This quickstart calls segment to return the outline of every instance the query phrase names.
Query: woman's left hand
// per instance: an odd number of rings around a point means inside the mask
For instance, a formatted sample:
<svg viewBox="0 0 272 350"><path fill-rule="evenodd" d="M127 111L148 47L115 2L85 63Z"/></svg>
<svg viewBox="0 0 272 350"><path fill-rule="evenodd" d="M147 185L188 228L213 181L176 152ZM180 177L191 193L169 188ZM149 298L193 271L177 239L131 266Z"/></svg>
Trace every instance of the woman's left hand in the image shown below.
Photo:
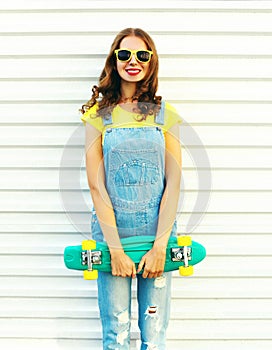
<svg viewBox="0 0 272 350"><path fill-rule="evenodd" d="M160 276L163 275L166 256L166 250L167 249L163 248L154 247L144 255L141 260L138 266L137 273L139 273L143 268L144 270L142 276L144 278L155 278Z"/></svg>

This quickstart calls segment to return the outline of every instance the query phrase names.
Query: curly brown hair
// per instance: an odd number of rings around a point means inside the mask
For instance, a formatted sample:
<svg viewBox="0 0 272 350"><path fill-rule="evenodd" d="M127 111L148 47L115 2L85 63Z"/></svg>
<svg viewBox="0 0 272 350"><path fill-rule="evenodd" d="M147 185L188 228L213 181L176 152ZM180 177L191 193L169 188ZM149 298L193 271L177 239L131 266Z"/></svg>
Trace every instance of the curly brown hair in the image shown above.
<svg viewBox="0 0 272 350"><path fill-rule="evenodd" d="M153 53L148 72L145 78L137 83L136 92L132 100L138 100L136 111L137 113L141 114L142 118L136 120L144 120L149 115L155 114L159 111L161 103L161 96L155 96L158 88L158 70L159 66L157 50L153 41L149 34L139 28L126 28L118 33L111 46L110 51L106 59L105 65L100 76L98 85L93 85L91 99L84 104L80 110L82 114L97 103L98 104L97 115L106 119L121 98L120 87L121 80L116 67L116 58L114 52L116 49L120 48L120 44L123 39L128 36L135 36L141 38L147 46L147 49L152 51Z"/></svg>

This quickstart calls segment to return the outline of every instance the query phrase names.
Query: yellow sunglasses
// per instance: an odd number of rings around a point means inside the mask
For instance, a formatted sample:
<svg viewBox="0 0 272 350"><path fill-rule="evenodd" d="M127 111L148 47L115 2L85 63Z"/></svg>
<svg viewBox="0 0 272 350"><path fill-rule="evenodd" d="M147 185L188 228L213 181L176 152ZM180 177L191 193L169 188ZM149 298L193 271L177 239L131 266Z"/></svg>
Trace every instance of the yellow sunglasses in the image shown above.
<svg viewBox="0 0 272 350"><path fill-rule="evenodd" d="M134 54L137 60L138 61L142 63L148 63L150 60L152 56L153 52L149 50L138 50L122 49L118 49L114 51L116 55L117 60L121 62L128 62L131 58L133 54Z"/></svg>

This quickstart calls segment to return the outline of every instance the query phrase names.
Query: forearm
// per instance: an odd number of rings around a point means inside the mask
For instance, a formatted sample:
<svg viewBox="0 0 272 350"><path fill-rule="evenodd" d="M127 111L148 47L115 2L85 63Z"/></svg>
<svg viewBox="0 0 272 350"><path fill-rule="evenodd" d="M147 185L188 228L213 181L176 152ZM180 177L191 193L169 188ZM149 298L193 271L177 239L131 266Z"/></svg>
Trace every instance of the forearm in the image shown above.
<svg viewBox="0 0 272 350"><path fill-rule="evenodd" d="M161 202L159 213L159 217L156 238L152 249L145 254L142 258L138 266L138 273L144 268L143 275L142 273L143 278L155 278L161 276L164 270L165 261L166 255L166 249L170 234L171 234L172 227L175 220L178 201L179 195L179 186L171 186L172 187L166 186Z"/></svg>
<svg viewBox="0 0 272 350"><path fill-rule="evenodd" d="M98 219L104 236L108 245L110 252L111 257L111 261L112 275L116 276L125 277L129 277L136 278L136 268L134 262L126 255L122 246L116 226L115 215L106 189L98 191L98 190L91 187L91 192Z"/></svg>
<svg viewBox="0 0 272 350"><path fill-rule="evenodd" d="M165 156L165 172L166 184L165 188L160 205L159 216L156 238L154 245L158 250L162 250L166 248L173 226L176 217L180 192L181 175L182 169L182 164L181 149L179 139L179 129L177 125L172 127L171 132L170 131L165 134L166 151Z"/></svg>
<svg viewBox="0 0 272 350"><path fill-rule="evenodd" d="M174 222L176 218L178 203L180 192L179 184L177 183L176 185L166 186L161 202L159 213L159 217L157 230L156 237L154 244L155 247L162 248L166 248L173 226Z"/></svg>
<svg viewBox="0 0 272 350"><path fill-rule="evenodd" d="M106 189L102 189L98 190L98 189L91 188L91 194L93 202L101 229L111 252L117 250L123 249L121 243L116 225L115 215L112 207L111 202Z"/></svg>

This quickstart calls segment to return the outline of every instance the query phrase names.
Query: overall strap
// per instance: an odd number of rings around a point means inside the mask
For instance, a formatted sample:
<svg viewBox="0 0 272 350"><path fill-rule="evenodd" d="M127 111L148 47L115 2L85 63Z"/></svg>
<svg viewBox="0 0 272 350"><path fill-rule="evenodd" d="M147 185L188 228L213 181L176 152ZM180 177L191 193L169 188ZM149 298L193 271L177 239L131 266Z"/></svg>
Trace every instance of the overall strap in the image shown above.
<svg viewBox="0 0 272 350"><path fill-rule="evenodd" d="M161 101L161 106L159 114L156 115L155 121L157 124L164 125L164 118L165 102L163 101Z"/></svg>
<svg viewBox="0 0 272 350"><path fill-rule="evenodd" d="M112 114L110 114L107 119L105 118L103 118L103 125L105 126L109 125L113 123L112 118Z"/></svg>

